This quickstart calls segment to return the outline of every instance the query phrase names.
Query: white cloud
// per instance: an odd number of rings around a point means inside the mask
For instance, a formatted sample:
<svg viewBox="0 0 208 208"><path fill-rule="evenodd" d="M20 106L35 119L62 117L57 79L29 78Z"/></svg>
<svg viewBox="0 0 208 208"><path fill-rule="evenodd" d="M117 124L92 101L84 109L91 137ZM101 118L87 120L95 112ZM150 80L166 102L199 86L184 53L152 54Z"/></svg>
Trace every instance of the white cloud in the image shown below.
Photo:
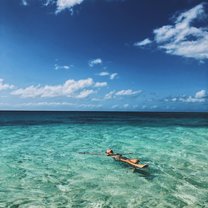
<svg viewBox="0 0 208 208"><path fill-rule="evenodd" d="M153 42L148 38L144 39L143 41L134 43L134 46L139 46L139 47L151 44Z"/></svg>
<svg viewBox="0 0 208 208"><path fill-rule="evenodd" d="M57 13L58 13L66 9L71 9L75 6L80 4L85 0L57 0L56 4L57 6L56 14Z"/></svg>
<svg viewBox="0 0 208 208"><path fill-rule="evenodd" d="M67 66L69 65L63 65L63 66L56 64L55 63L54 68L55 70L66 69L66 70L71 68L72 66L73 65Z"/></svg>
<svg viewBox="0 0 208 208"><path fill-rule="evenodd" d="M97 87L103 87L107 86L107 82L96 82L94 86Z"/></svg>
<svg viewBox="0 0 208 208"><path fill-rule="evenodd" d="M109 76L110 75L109 72L103 71L105 72L101 72L97 75L102 76Z"/></svg>
<svg viewBox="0 0 208 208"><path fill-rule="evenodd" d="M53 4L53 0L45 0L44 5L44 6L48 6L52 1Z"/></svg>
<svg viewBox="0 0 208 208"><path fill-rule="evenodd" d="M25 0L22 0L22 4L23 6L27 6L28 4L29 3Z"/></svg>
<svg viewBox="0 0 208 208"><path fill-rule="evenodd" d="M178 15L172 25L165 25L161 27L154 30L154 40L158 47L163 50L168 54L170 54L189 58L193 58L201 61L207 59L208 59L208 27L193 26L196 22L201 23L205 22L207 15L205 11L206 4L199 4L193 8Z"/></svg>
<svg viewBox="0 0 208 208"><path fill-rule="evenodd" d="M102 106L102 104L94 105L96 104L82 104L78 105L78 107L85 108L93 108L91 109L96 108L101 108Z"/></svg>
<svg viewBox="0 0 208 208"><path fill-rule="evenodd" d="M56 4L56 9L55 14L57 14L61 12L66 9L68 9L71 13L72 15L73 13L73 8L78 5L82 4L85 0L40 0L40 2L41 2L43 6L47 6ZM20 0L23 6L28 6L28 1L30 0ZM111 2L108 0L106 0L106 2ZM122 1L124 0L120 0Z"/></svg>
<svg viewBox="0 0 208 208"><path fill-rule="evenodd" d="M142 92L141 90L137 91L134 91L130 89L126 90L122 90L115 93L115 95L120 96L125 96L134 95L138 94Z"/></svg>
<svg viewBox="0 0 208 208"><path fill-rule="evenodd" d="M194 97L190 96L184 99L182 97L181 101L184 102L205 102L207 97L207 95L206 90L201 90L197 92L196 92L194 96L192 96Z"/></svg>
<svg viewBox="0 0 208 208"><path fill-rule="evenodd" d="M207 95L206 90L201 90L197 92L196 91L195 98L199 99L207 97Z"/></svg>
<svg viewBox="0 0 208 208"><path fill-rule="evenodd" d="M114 91L111 91L105 95L105 99L110 99L114 98L118 96L130 96L134 95L139 94L143 91L142 90L134 91L130 89L126 90Z"/></svg>
<svg viewBox="0 0 208 208"><path fill-rule="evenodd" d="M103 84L105 83L94 82L92 78L87 78L89 79L77 80L79 81L73 80L67 80L64 84L60 85L51 85L39 86L41 85L35 86L30 86L25 88L21 88L11 92L12 95L16 95L21 97L23 98L32 97L30 98L40 97L44 98L49 97L53 97L64 96L74 98L82 98L86 97L90 94L94 92L93 91L88 89L88 90L85 88L102 87L107 85L107 83Z"/></svg>
<svg viewBox="0 0 208 208"><path fill-rule="evenodd" d="M204 13L205 13L203 4L201 4L187 11L180 14L176 20L174 25L167 25L160 28L154 30L155 37L155 41L159 44L159 48L164 49L166 53L185 57L198 59L199 60L208 59L208 33L207 28L199 28L192 26L193 22L200 19L204 18Z"/></svg>
<svg viewBox="0 0 208 208"><path fill-rule="evenodd" d="M103 106L99 104L100 105L88 104L81 104L66 102L29 102L27 103L22 103L11 105L14 107L42 107L47 106L48 108L48 106L52 107L65 106L67 107L68 106L75 108L75 109L80 108L99 108ZM0 105L1 105L5 106L3 105L9 106L9 104L7 103L0 103Z"/></svg>
<svg viewBox="0 0 208 208"><path fill-rule="evenodd" d="M128 108L129 106L129 104L124 104L123 106L124 108Z"/></svg>
<svg viewBox="0 0 208 208"><path fill-rule="evenodd" d="M14 87L14 85L12 85L4 83L4 80L0 78L0 91L4 90L13 89Z"/></svg>
<svg viewBox="0 0 208 208"><path fill-rule="evenodd" d="M110 75L110 79L113 80L118 76L118 73L113 73Z"/></svg>
<svg viewBox="0 0 208 208"><path fill-rule="evenodd" d="M89 96L89 95L94 93L94 90L84 90L80 92L76 97L77 98L85 98Z"/></svg>
<svg viewBox="0 0 208 208"><path fill-rule="evenodd" d="M105 71L101 72L97 75L102 76L109 76L110 79L113 80L118 76L118 73L114 73L110 74L109 72Z"/></svg>
<svg viewBox="0 0 208 208"><path fill-rule="evenodd" d="M189 103L193 103L200 102L198 103L202 102L205 102L205 99L201 99L190 96L184 98L182 97L183 98L178 98L178 101Z"/></svg>
<svg viewBox="0 0 208 208"><path fill-rule="evenodd" d="M62 11L66 9L69 9L72 13L73 11L73 7L77 6L78 5L79 5L85 1L83 0L41 0L43 1L41 3L45 6L49 6L51 4L56 4L56 11L55 13L57 14ZM21 0L23 6L28 6L28 0Z"/></svg>
<svg viewBox="0 0 208 208"><path fill-rule="evenodd" d="M177 102L192 103L201 103L206 101L207 99L207 94L206 90L201 90L197 92L196 92L194 96L185 96L185 95L172 98L165 98L164 101L167 102Z"/></svg>
<svg viewBox="0 0 208 208"><path fill-rule="evenodd" d="M92 98L91 101L96 102L102 101L102 99L98 98Z"/></svg>
<svg viewBox="0 0 208 208"><path fill-rule="evenodd" d="M35 103L30 102L28 103L24 103L16 104L15 106L23 107L36 106L72 106L76 105L76 104L68 102L33 102Z"/></svg>
<svg viewBox="0 0 208 208"><path fill-rule="evenodd" d="M99 64L102 64L102 60L99 58L89 61L89 66L92 67Z"/></svg>
<svg viewBox="0 0 208 208"><path fill-rule="evenodd" d="M116 91L111 91L105 95L105 99L112 99L115 92Z"/></svg>

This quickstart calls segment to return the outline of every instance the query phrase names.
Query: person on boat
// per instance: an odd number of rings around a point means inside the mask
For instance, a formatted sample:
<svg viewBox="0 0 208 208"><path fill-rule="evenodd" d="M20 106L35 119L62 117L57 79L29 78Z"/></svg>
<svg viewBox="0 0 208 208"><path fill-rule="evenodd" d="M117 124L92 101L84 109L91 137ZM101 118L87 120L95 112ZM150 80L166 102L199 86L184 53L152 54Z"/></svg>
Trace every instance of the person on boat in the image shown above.
<svg viewBox="0 0 208 208"><path fill-rule="evenodd" d="M135 164L139 162L139 159L130 159L126 157L123 157L122 154L116 153L114 153L112 149L107 149L106 151L106 155L109 156L110 156L114 159L118 161L127 162L129 161L130 162Z"/></svg>

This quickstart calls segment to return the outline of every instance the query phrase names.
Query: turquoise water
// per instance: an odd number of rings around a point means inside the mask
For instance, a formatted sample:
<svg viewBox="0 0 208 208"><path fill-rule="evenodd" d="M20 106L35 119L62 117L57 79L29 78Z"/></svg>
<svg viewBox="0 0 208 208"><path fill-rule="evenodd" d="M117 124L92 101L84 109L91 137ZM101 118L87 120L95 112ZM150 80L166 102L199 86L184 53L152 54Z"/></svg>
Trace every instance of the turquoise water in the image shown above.
<svg viewBox="0 0 208 208"><path fill-rule="evenodd" d="M208 201L208 118L208 114L196 114L126 113L48 112L0 112L0 207L36 208L49 207L93 207L97 208L148 207L207 207ZM122 164L106 156L101 156L78 154L78 152L103 152L110 147L117 152L132 152L133 154L127 156L141 159L142 163L149 163L149 168L145 170L139 170L135 172L128 165Z"/></svg>

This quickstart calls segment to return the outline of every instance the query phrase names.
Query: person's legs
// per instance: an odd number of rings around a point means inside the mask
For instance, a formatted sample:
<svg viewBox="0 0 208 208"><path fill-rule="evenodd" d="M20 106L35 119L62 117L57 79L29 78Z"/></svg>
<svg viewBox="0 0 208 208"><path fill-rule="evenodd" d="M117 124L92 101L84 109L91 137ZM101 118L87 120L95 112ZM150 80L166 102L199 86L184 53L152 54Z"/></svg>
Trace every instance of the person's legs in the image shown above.
<svg viewBox="0 0 208 208"><path fill-rule="evenodd" d="M129 161L133 162L131 163L137 163L141 161L138 159L129 159Z"/></svg>
<svg viewBox="0 0 208 208"><path fill-rule="evenodd" d="M115 158L113 159L119 160L123 162L128 162L128 161L135 164L141 161L138 159L132 159L118 155L116 155L112 157Z"/></svg>
<svg viewBox="0 0 208 208"><path fill-rule="evenodd" d="M141 161L138 159L132 159L124 157L121 157L120 160L123 161L129 161L136 164L137 163Z"/></svg>
<svg viewBox="0 0 208 208"><path fill-rule="evenodd" d="M132 163L136 163L140 161L137 159L131 159L122 157L121 156L120 161L124 162L128 162L128 161Z"/></svg>

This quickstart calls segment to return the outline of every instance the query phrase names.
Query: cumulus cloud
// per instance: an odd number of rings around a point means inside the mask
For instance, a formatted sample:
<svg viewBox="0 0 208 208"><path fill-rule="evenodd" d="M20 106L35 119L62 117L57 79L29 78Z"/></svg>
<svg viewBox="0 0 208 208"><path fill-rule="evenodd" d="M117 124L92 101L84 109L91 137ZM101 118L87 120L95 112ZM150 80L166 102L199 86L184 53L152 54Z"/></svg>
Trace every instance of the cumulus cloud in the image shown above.
<svg viewBox="0 0 208 208"><path fill-rule="evenodd" d="M81 4L85 1L87 0L40 0L40 1L43 6L56 5L56 7L55 14L59 14L61 12L67 9L68 10L70 11L73 16L74 7L75 7ZM28 6L29 4L28 2L33 0L19 0L23 6ZM105 2L109 2L113 1L113 0L105 0L107 1ZM114 1L116 1L118 0L114 0ZM119 0L122 1L124 0Z"/></svg>
<svg viewBox="0 0 208 208"><path fill-rule="evenodd" d="M89 96L89 95L94 93L94 90L91 90L87 89L89 90L86 89L82 91L75 97L78 98L85 98Z"/></svg>
<svg viewBox="0 0 208 208"><path fill-rule="evenodd" d="M207 7L207 4L200 4L187 11L180 13L174 20L173 24L169 25L165 25L161 27L156 29L153 31L154 35L154 41L157 45L159 49L164 50L168 54L180 56L189 58L193 58L199 60L203 60L208 59L208 27L196 26L196 25L203 22L208 17L205 11L205 7ZM147 38L139 44L143 44L148 43Z"/></svg>
<svg viewBox="0 0 208 208"><path fill-rule="evenodd" d="M72 13L73 11L73 7L77 6L78 5L79 5L85 1L83 0L42 0L42 2L41 3L45 6L47 6L51 4L56 4L56 11L55 13L57 14L66 9L69 9ZM28 6L28 0L21 0L23 6Z"/></svg>
<svg viewBox="0 0 208 208"><path fill-rule="evenodd" d="M113 90L115 91L111 91L105 95L105 99L110 99L120 96L130 96L139 94L143 91L142 90L134 91L131 89L126 89L128 90L123 90L117 91Z"/></svg>
<svg viewBox="0 0 208 208"><path fill-rule="evenodd" d="M165 101L168 102L177 102L192 103L201 103L206 101L208 96L206 90L199 90L201 91L197 91L194 96L184 96L186 95L175 97L169 98L165 98Z"/></svg>
<svg viewBox="0 0 208 208"><path fill-rule="evenodd" d="M90 61L88 62L90 63L88 63L90 67L92 67L96 65L102 64L102 59L98 58Z"/></svg>
<svg viewBox="0 0 208 208"><path fill-rule="evenodd" d="M134 46L139 46L139 47L148 45L152 43L152 41L148 38L147 38L142 41L134 43Z"/></svg>
<svg viewBox="0 0 208 208"><path fill-rule="evenodd" d="M14 87L14 85L12 85L4 83L4 80L0 78L0 91L4 90L13 89Z"/></svg>
<svg viewBox="0 0 208 208"><path fill-rule="evenodd" d="M195 98L200 99L207 97L207 95L206 90L201 90L197 92L196 91Z"/></svg>
<svg viewBox="0 0 208 208"><path fill-rule="evenodd" d="M92 78L87 78L89 79L77 80L79 81L73 80L67 80L64 84L60 85L51 85L39 86L41 85L35 86L31 86L24 88L22 88L12 91L11 94L14 95L24 98L30 97L31 98L40 97L44 98L49 97L55 97L64 96L74 98L84 98L88 96L93 93L92 89L87 89L85 88L90 88L101 87L106 86L106 84L95 82L94 82Z"/></svg>
<svg viewBox="0 0 208 208"><path fill-rule="evenodd" d="M58 13L66 9L71 9L75 6L80 4L85 0L57 0L56 4L57 6L56 14L57 13Z"/></svg>

